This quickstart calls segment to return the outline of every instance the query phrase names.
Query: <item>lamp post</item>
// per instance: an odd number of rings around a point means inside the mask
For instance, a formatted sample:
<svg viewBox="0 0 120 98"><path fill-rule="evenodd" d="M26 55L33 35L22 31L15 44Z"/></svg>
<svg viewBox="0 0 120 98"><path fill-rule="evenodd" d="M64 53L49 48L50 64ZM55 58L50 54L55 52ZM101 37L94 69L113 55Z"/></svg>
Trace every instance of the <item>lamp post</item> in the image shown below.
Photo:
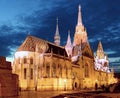
<svg viewBox="0 0 120 98"><path fill-rule="evenodd" d="M64 79L64 91L66 91L66 79Z"/></svg>

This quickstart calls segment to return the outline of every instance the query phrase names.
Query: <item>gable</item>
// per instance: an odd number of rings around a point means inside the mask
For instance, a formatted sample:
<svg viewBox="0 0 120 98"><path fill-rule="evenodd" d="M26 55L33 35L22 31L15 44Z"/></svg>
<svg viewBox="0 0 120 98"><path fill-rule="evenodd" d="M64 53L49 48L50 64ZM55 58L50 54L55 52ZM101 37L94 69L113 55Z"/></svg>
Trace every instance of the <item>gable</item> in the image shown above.
<svg viewBox="0 0 120 98"><path fill-rule="evenodd" d="M92 58L94 58L94 55L92 50L89 44L90 43L86 43L85 47L82 49L82 55Z"/></svg>

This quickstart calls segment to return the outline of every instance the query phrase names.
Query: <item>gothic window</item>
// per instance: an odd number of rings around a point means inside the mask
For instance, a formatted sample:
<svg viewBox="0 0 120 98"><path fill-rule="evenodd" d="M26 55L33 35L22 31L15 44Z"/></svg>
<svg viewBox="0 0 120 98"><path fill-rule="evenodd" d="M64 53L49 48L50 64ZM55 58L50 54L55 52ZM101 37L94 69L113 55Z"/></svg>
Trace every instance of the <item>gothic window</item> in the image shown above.
<svg viewBox="0 0 120 98"><path fill-rule="evenodd" d="M68 70L66 66L66 79L68 76Z"/></svg>
<svg viewBox="0 0 120 98"><path fill-rule="evenodd" d="M49 62L46 66L46 73L47 77L50 77L50 66Z"/></svg>
<svg viewBox="0 0 120 98"><path fill-rule="evenodd" d="M64 67L66 78L67 78L68 73L66 64Z"/></svg>
<svg viewBox="0 0 120 98"><path fill-rule="evenodd" d="M33 64L33 58L30 58L30 64Z"/></svg>
<svg viewBox="0 0 120 98"><path fill-rule="evenodd" d="M24 79L26 79L27 75L27 71L25 67L24 69Z"/></svg>
<svg viewBox="0 0 120 98"><path fill-rule="evenodd" d="M59 76L62 77L62 67L63 66L59 65Z"/></svg>
<svg viewBox="0 0 120 98"><path fill-rule="evenodd" d="M85 66L85 77L89 77L89 71L87 63Z"/></svg>
<svg viewBox="0 0 120 98"><path fill-rule="evenodd" d="M33 79L33 69L31 67L30 72L30 79Z"/></svg>
<svg viewBox="0 0 120 98"><path fill-rule="evenodd" d="M27 58L25 56L24 58L24 64L28 63L27 62Z"/></svg>
<svg viewBox="0 0 120 98"><path fill-rule="evenodd" d="M55 77L56 75L56 66L54 62L53 67L53 72L52 76Z"/></svg>

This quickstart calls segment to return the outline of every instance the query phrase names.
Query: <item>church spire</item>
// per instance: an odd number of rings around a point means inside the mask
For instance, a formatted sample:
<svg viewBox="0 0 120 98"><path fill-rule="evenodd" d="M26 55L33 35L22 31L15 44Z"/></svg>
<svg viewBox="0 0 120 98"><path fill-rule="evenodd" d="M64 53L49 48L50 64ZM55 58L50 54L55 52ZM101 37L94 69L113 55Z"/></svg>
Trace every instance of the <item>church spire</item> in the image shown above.
<svg viewBox="0 0 120 98"><path fill-rule="evenodd" d="M54 38L54 42L56 45L60 45L60 37L58 25L58 17L56 20L56 30Z"/></svg>
<svg viewBox="0 0 120 98"><path fill-rule="evenodd" d="M104 53L101 41L99 41L97 51L96 56L100 59L104 58Z"/></svg>
<svg viewBox="0 0 120 98"><path fill-rule="evenodd" d="M81 10L81 6L79 4L78 11L78 20L77 25L82 25L82 21Z"/></svg>
<svg viewBox="0 0 120 98"><path fill-rule="evenodd" d="M66 46L71 46L72 45L71 40L70 33L70 29L68 32L68 36Z"/></svg>
<svg viewBox="0 0 120 98"><path fill-rule="evenodd" d="M86 43L88 42L86 29L85 28L83 24L82 23L81 9L81 7L79 4L78 11L78 18L76 27L74 37L74 41L75 45L81 45L79 44ZM82 42L83 43L81 43L81 42Z"/></svg>
<svg viewBox="0 0 120 98"><path fill-rule="evenodd" d="M72 56L72 45L70 35L70 31L68 31L68 35L67 42L65 46L65 49L69 58L70 57Z"/></svg>

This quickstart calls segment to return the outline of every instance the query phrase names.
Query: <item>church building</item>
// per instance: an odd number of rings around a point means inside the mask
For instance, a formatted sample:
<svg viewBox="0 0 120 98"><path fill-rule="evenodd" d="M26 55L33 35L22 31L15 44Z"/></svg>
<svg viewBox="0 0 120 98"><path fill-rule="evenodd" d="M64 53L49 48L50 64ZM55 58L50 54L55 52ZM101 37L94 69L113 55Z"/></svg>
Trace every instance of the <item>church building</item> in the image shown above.
<svg viewBox="0 0 120 98"><path fill-rule="evenodd" d="M61 42L60 37L58 21L58 19L57 19L55 36L54 37L54 43L42 39L34 36L28 35L24 42L20 46L15 53L14 58L13 69L14 67L14 73L18 75L19 77L19 87L23 90L74 90L78 90L90 88L94 88L96 83L98 86L107 85L112 83L116 81L115 80L113 76L114 74L114 70L110 70L109 67L109 61L107 56L104 52L103 49L102 44L103 43L99 42L98 47L96 54L94 57L94 53L90 46L88 39L86 28L84 26L82 22L81 8L79 4L78 11L78 15L77 24L75 30L73 43L71 40L70 33L69 31L67 41L65 46L61 46L60 43Z"/></svg>

